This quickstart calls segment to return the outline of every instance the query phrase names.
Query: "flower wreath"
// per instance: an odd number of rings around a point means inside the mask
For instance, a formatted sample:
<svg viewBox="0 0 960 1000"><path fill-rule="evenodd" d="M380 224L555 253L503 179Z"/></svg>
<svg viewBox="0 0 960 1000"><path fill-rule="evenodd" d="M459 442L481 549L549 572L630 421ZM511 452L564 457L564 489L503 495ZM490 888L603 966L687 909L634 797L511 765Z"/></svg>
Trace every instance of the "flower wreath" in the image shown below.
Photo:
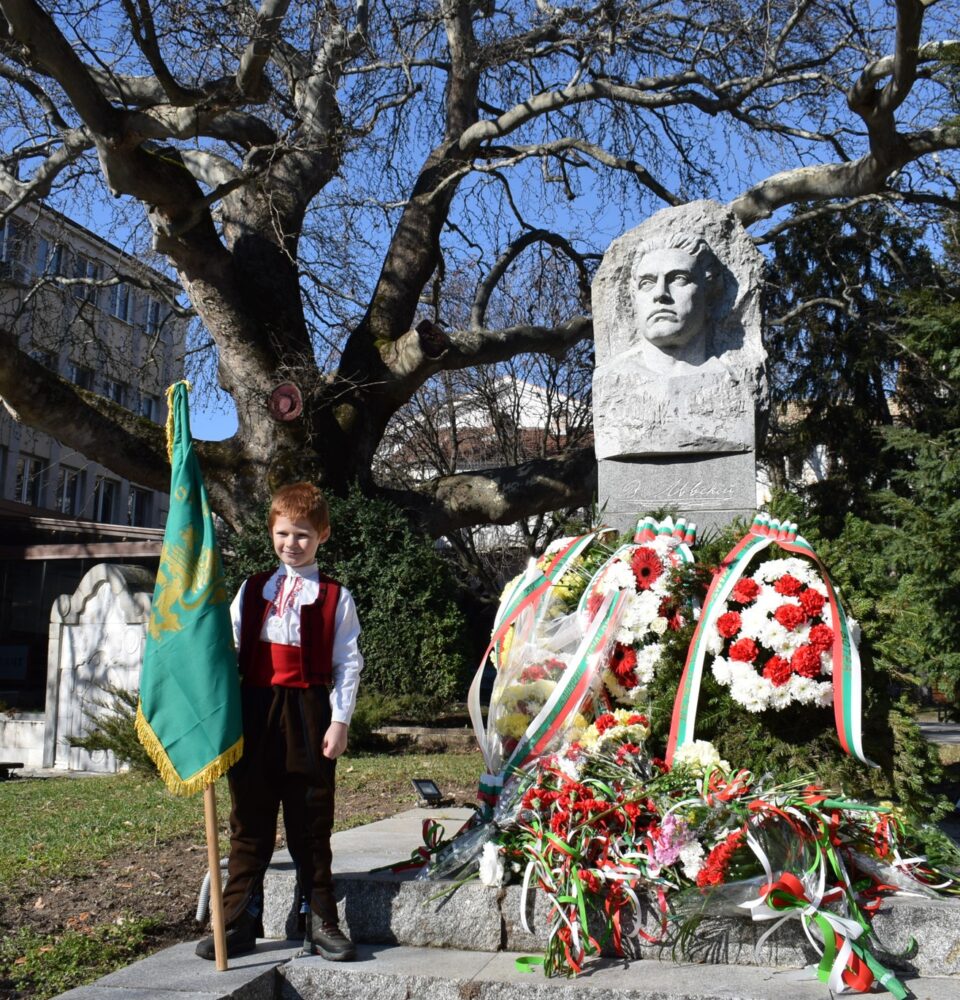
<svg viewBox="0 0 960 1000"><path fill-rule="evenodd" d="M833 703L833 666L834 625L825 586L814 564L802 558L775 558L761 564L751 576L741 576L726 601L726 609L714 620L707 638L707 651L714 656L710 669L718 682L729 689L732 698L749 711L783 710L793 703L826 707ZM857 629L851 628L855 642Z"/></svg>
<svg viewBox="0 0 960 1000"><path fill-rule="evenodd" d="M678 631L685 622L684 611L669 590L675 570L693 560L689 547L694 538L695 526L667 518L659 523L647 518L638 525L633 543L621 546L599 570L584 593L580 608L591 618L607 593L618 589L630 594L609 664L603 675L604 687L614 703L632 706L646 700L662 653L662 638L669 631Z"/></svg>

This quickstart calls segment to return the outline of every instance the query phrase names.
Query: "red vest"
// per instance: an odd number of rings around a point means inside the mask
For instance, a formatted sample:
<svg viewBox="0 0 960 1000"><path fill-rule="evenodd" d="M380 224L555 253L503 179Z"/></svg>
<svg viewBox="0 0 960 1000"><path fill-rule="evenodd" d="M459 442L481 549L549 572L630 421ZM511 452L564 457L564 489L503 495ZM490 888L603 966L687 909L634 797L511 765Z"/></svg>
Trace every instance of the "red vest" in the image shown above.
<svg viewBox="0 0 960 1000"><path fill-rule="evenodd" d="M329 685L332 681L332 656L335 631L335 619L341 586L334 580L321 573L319 577L320 590L314 603L302 605L300 609L300 630L299 665L301 682L306 685ZM246 582L241 608L240 637L238 659L241 676L245 678L253 674L262 628L270 607L270 601L263 596L263 588L273 574L269 571L251 576Z"/></svg>

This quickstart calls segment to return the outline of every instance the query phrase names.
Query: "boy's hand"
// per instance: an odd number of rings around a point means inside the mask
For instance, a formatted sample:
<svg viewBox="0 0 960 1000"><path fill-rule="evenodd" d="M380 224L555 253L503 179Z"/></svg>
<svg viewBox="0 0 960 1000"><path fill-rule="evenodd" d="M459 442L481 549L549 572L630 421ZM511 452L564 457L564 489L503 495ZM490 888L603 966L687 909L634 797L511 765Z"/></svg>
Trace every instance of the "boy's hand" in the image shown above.
<svg viewBox="0 0 960 1000"><path fill-rule="evenodd" d="M347 745L348 727L344 722L333 721L325 733L323 743L323 754L325 758L332 760L338 758L345 750Z"/></svg>

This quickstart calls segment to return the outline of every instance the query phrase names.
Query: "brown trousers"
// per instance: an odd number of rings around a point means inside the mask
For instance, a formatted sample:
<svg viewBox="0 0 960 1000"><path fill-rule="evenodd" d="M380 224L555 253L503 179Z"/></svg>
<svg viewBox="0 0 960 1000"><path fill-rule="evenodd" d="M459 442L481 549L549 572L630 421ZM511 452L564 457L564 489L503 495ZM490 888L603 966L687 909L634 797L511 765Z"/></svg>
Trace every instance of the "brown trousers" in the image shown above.
<svg viewBox="0 0 960 1000"><path fill-rule="evenodd" d="M322 756L323 739L332 718L328 689L320 686L303 689L280 687L242 687L244 750L241 760L227 773L233 808L230 815L231 838L227 883L224 892L224 916L228 926L253 904L254 910L275 845L279 809L282 803L289 850L298 869L302 893L323 921L336 922L337 914L332 884L330 839L333 825L335 790L335 762Z"/></svg>

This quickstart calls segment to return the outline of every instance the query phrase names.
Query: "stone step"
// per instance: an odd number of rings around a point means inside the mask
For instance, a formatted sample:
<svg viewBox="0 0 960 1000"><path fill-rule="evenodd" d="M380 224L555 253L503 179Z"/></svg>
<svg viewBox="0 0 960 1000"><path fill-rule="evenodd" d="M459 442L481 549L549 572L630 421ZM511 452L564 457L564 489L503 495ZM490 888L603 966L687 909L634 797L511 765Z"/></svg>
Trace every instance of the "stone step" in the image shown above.
<svg viewBox="0 0 960 1000"><path fill-rule="evenodd" d="M525 974L516 968L517 954L370 944L360 945L356 963L329 963L317 957L298 957L297 949L262 940L255 953L231 960L229 970L217 972L212 962L195 957L193 943L173 946L86 986L62 994L57 1000L373 1000L407 1000L412 997L433 1000L771 1000L829 1000L830 991L807 970L774 970L722 964L708 966L686 963L598 959L590 961L583 974L576 979L546 978L539 969ZM955 1000L958 994L955 979L909 977L903 980L914 1000Z"/></svg>
<svg viewBox="0 0 960 1000"><path fill-rule="evenodd" d="M450 892L450 883L417 881L411 873L370 873L370 868L407 857L418 845L423 817L445 822L448 834L455 831L469 811L418 809L334 837L335 881L341 922L356 942L453 949L460 951L543 953L550 908L542 893L530 896L527 924L533 933L525 931L520 917L521 889L512 885L497 890L472 881ZM871 947L878 959L901 974L934 977L960 977L960 901L904 896L885 900L872 925L885 948ZM756 945L770 924L756 924L737 914L703 919L681 949L684 961L762 968L802 968L820 958L795 919L784 923L758 951ZM265 936L278 939L297 936L294 907L295 874L288 856L276 855L265 884ZM679 924L672 924L667 939L648 945L636 937L628 938L628 957L672 960ZM644 931L655 938L661 935L659 914L651 911L642 914ZM960 981L954 979L954 991L960 996Z"/></svg>

